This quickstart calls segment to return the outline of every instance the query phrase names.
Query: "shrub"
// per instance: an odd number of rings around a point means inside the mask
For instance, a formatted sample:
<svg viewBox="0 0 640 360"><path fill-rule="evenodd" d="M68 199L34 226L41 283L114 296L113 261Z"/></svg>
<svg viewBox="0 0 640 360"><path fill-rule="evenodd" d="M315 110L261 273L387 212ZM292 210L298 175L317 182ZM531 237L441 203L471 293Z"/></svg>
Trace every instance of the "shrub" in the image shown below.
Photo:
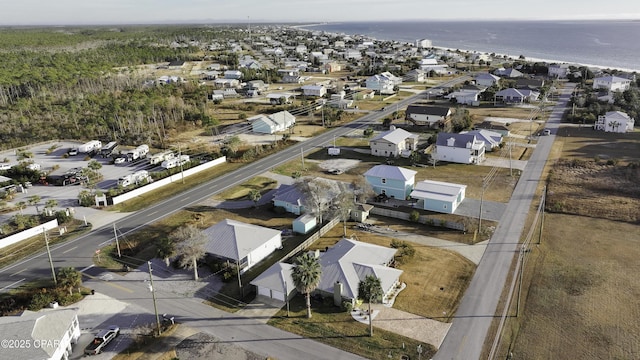
<svg viewBox="0 0 640 360"><path fill-rule="evenodd" d="M415 210L411 212L409 217L410 221L414 222L418 222L420 218L420 213L416 210Z"/></svg>
<svg viewBox="0 0 640 360"><path fill-rule="evenodd" d="M55 301L54 295L43 288L38 292L33 295L29 304L28 308L32 311L37 311L48 306L51 302Z"/></svg>
<svg viewBox="0 0 640 360"><path fill-rule="evenodd" d="M353 303L350 301L343 301L342 306L345 311L349 313L353 310Z"/></svg>

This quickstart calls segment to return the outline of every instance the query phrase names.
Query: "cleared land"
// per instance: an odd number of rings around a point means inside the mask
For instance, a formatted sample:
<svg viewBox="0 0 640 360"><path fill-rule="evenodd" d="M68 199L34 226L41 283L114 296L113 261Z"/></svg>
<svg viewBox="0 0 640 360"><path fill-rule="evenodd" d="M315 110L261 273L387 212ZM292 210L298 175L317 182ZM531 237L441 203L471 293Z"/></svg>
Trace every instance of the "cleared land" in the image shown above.
<svg viewBox="0 0 640 360"><path fill-rule="evenodd" d="M640 133L620 134L608 134L584 128L563 128L556 144L562 146L562 159L551 167L547 210L558 212L546 215L542 243L532 250L526 273L523 297L526 301L521 317L510 320L505 335L505 343L518 359L636 359L640 357L640 281L637 275L640 270L640 229L638 225L640 203L638 187L637 153L640 148ZM506 347L499 356L507 355ZM612 160L608 165L604 158Z"/></svg>

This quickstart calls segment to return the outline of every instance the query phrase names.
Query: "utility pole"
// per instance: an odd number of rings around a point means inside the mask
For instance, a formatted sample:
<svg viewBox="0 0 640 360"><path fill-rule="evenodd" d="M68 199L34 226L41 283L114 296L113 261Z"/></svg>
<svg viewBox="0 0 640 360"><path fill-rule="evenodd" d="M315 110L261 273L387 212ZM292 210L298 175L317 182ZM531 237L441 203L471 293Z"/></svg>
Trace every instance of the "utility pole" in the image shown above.
<svg viewBox="0 0 640 360"><path fill-rule="evenodd" d="M281 274L283 278L285 292L285 296L287 311L287 317L290 317L290 313L289 298L287 280L284 271L281 271Z"/></svg>
<svg viewBox="0 0 640 360"><path fill-rule="evenodd" d="M122 257L121 256L121 253L119 243L116 227L115 223L114 222L113 227L114 233L116 245L118 258Z"/></svg>
<svg viewBox="0 0 640 360"><path fill-rule="evenodd" d="M513 177L512 157L512 142L509 142L508 146L509 154L509 162L510 176Z"/></svg>
<svg viewBox="0 0 640 360"><path fill-rule="evenodd" d="M157 307L157 305L155 293L155 289L153 283L153 277L152 272L151 261L148 261L148 265L150 280L150 286L149 288L152 293L153 302L156 319L157 327L157 335L159 336L161 333L160 321L158 312Z"/></svg>
<svg viewBox="0 0 640 360"><path fill-rule="evenodd" d="M181 146L179 143L178 147L179 151L179 155L178 160L180 164L181 176L182 184L184 184L184 178L183 161L181 151Z"/></svg>
<svg viewBox="0 0 640 360"><path fill-rule="evenodd" d="M301 154L302 170L306 169L305 168L304 159L304 154L302 146L301 148Z"/></svg>
<svg viewBox="0 0 640 360"><path fill-rule="evenodd" d="M241 298L241 299L244 298L244 294L242 284L240 270L240 266L239 261L238 259L236 263L237 267L237 274L238 282Z"/></svg>
<svg viewBox="0 0 640 360"><path fill-rule="evenodd" d="M519 262L520 262L519 275L519 282L517 298L516 307L516 317L518 317L519 316L520 304L522 288L523 277L524 259L526 253L526 249L524 243L521 247L519 257L520 257Z"/></svg>
<svg viewBox="0 0 640 360"><path fill-rule="evenodd" d="M542 199L541 204L542 202L541 211L541 220L539 233L538 244L542 243L541 242L543 232L544 222L545 207L546 199L546 191L547 187L545 186L544 186L542 195Z"/></svg>
<svg viewBox="0 0 640 360"><path fill-rule="evenodd" d="M483 179L482 185L482 189L480 203L479 219L478 226L478 235L480 235L481 231L482 215L483 201L485 189L485 180Z"/></svg>
<svg viewBox="0 0 640 360"><path fill-rule="evenodd" d="M49 261L52 273L53 280L55 285L57 285L57 280L51 254L47 235L46 229L43 228L43 232L47 251Z"/></svg>

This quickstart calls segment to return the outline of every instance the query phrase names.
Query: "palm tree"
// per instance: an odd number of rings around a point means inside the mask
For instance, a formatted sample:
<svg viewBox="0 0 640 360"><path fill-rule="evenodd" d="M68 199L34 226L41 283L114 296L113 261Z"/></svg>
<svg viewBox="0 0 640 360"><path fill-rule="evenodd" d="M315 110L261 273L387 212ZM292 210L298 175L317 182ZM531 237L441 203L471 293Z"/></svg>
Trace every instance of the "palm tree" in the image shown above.
<svg viewBox="0 0 640 360"><path fill-rule="evenodd" d="M45 202L45 207L44 205L45 211L45 213L49 213L46 210L48 210L50 211L58 205L58 204L57 200L53 199L50 199Z"/></svg>
<svg viewBox="0 0 640 360"><path fill-rule="evenodd" d="M156 255L163 259L167 267L169 266L169 258L175 254L176 250L176 244L173 239L168 237L164 237L160 239L157 245Z"/></svg>
<svg viewBox="0 0 640 360"><path fill-rule="evenodd" d="M57 280L58 286L69 290L70 296L72 293L72 289L79 286L82 282L81 273L72 267L64 267L59 270L56 278Z"/></svg>
<svg viewBox="0 0 640 360"><path fill-rule="evenodd" d="M359 283L358 290L358 297L362 299L368 303L368 308L369 328L370 336L373 336L371 305L372 302L377 302L381 300L383 295L383 292L380 279L372 275L367 275L364 280Z"/></svg>
<svg viewBox="0 0 640 360"><path fill-rule="evenodd" d="M292 271L292 278L297 289L300 293L305 294L307 310L307 318L312 318L311 310L310 293L316 289L320 282L322 270L317 258L309 252L297 257L295 261L297 264Z"/></svg>
<svg viewBox="0 0 640 360"><path fill-rule="evenodd" d="M31 205L35 206L36 211L37 215L39 212L38 208L38 204L41 200L41 197L37 195L32 195L34 196L29 196L27 199L29 205Z"/></svg>
<svg viewBox="0 0 640 360"><path fill-rule="evenodd" d="M258 202L261 198L261 192L257 189L251 189L248 195L250 200L254 202L254 207L257 207Z"/></svg>
<svg viewBox="0 0 640 360"><path fill-rule="evenodd" d="M20 201L15 204L15 207L19 209L20 215L24 215L23 214L22 210L26 208L26 203L24 201Z"/></svg>

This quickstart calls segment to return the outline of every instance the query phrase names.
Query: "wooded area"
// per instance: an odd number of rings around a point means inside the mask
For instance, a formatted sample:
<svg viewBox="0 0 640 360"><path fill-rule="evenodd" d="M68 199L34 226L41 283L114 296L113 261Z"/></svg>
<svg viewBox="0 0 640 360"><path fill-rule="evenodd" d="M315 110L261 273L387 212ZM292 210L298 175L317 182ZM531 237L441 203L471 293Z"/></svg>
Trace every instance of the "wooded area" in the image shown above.
<svg viewBox="0 0 640 360"><path fill-rule="evenodd" d="M80 139L103 138L116 140L124 144L148 143L161 147L167 131L195 123L207 125L215 121L206 115L207 88L189 82L179 85L149 85L149 75L136 71L136 66L163 63L175 60L201 60L205 57L215 60L219 57L227 61L238 58L233 54L205 50L195 44L225 43L242 37L242 32L229 26L203 27L164 26L119 28L96 27L90 28L8 28L0 30L0 51L3 57L3 65L0 70L0 146L5 149L53 139Z"/></svg>

